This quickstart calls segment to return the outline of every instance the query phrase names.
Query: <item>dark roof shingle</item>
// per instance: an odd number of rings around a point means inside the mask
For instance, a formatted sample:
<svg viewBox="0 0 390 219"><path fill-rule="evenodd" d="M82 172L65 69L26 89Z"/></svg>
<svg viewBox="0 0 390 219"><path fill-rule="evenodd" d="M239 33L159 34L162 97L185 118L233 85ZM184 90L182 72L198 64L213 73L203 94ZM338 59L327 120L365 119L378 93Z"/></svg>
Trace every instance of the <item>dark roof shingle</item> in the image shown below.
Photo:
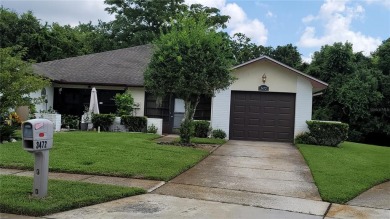
<svg viewBox="0 0 390 219"><path fill-rule="evenodd" d="M134 47L127 48L81 56L39 63L33 65L34 71L38 74L42 75L58 83L107 85L130 86L144 86L144 78L143 74L150 61L152 54L152 45L143 45Z"/></svg>

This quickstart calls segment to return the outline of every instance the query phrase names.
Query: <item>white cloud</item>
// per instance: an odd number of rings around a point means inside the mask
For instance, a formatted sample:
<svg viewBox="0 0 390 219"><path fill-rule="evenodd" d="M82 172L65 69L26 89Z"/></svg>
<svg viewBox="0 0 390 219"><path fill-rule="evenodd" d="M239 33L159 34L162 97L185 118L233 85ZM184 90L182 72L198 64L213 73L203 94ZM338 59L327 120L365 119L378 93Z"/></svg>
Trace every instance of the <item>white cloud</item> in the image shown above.
<svg viewBox="0 0 390 219"><path fill-rule="evenodd" d="M305 62L309 64L313 61L312 60L314 53L309 53L309 55L307 56L301 56L301 57L304 63Z"/></svg>
<svg viewBox="0 0 390 219"><path fill-rule="evenodd" d="M305 17L302 19L303 24L304 23L308 23L316 19L316 17L312 15L309 15Z"/></svg>
<svg viewBox="0 0 390 219"><path fill-rule="evenodd" d="M114 19L114 15L109 15L104 9L108 6L104 4L104 0L81 0L79 1L73 0L7 0L2 0L2 4L5 8L9 8L19 13L23 13L29 10L33 11L34 15L42 21L43 23L47 21L48 23L57 22L62 25L69 24L75 26L79 24L79 22L84 23L91 21L96 24L99 19L105 21L109 21Z"/></svg>
<svg viewBox="0 0 390 219"><path fill-rule="evenodd" d="M268 37L268 31L264 24L258 19L252 19L248 18L245 12L238 4L234 3L226 3L226 0L186 0L185 2L189 5L197 3L210 7L215 7L221 10L221 14L227 15L231 17L227 25L227 29L228 33L232 36L236 33L244 33L246 36L251 38L253 42L263 45L266 44Z"/></svg>
<svg viewBox="0 0 390 219"><path fill-rule="evenodd" d="M353 48L356 53L361 51L366 55L368 55L378 47L381 43L380 39L365 35L360 32L353 31L351 28L351 24L354 19L361 18L364 14L364 8L360 5L350 6L348 0L325 0L325 3L321 7L317 16L309 15L301 20L307 25L312 22L318 21L323 28L323 33L320 37L316 32L316 28L310 25L306 27L298 43L299 46L306 47L319 47L326 44L332 44L335 42L349 42L353 44Z"/></svg>
<svg viewBox="0 0 390 219"><path fill-rule="evenodd" d="M267 11L266 16L266 17L271 18L275 17L277 16L270 11Z"/></svg>
<svg viewBox="0 0 390 219"><path fill-rule="evenodd" d="M381 4L387 8L390 9L390 0L364 0L367 2L365 3L371 4L375 3L376 4Z"/></svg>
<svg viewBox="0 0 390 219"><path fill-rule="evenodd" d="M201 4L208 7L213 7L221 9L221 8L225 6L226 2L226 0L185 0L185 3L189 5L194 4Z"/></svg>

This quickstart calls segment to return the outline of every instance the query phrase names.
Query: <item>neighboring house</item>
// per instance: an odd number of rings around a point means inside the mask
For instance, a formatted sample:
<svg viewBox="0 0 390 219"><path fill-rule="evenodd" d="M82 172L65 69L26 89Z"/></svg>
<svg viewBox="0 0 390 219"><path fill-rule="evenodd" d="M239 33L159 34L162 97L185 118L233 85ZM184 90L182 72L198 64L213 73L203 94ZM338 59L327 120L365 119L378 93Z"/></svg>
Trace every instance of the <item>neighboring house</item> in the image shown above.
<svg viewBox="0 0 390 219"><path fill-rule="evenodd" d="M237 79L228 89L219 93L213 98L201 97L194 119L199 120L210 120L214 129L219 128L224 130L231 139L275 141L292 141L295 135L306 130L305 121L311 119L312 99L313 93L318 92L326 88L327 84L265 56L234 67L232 73ZM152 56L152 45L146 45L46 62L36 64L33 66L36 73L49 78L52 82L51 86L32 95L35 96L45 95L47 102L36 106L38 112L51 108L62 114L82 115L85 106L89 105L91 87L97 88L100 113L115 113L116 109L113 98L116 93L122 93L126 90L130 90L138 107L135 112L135 116L144 116L163 119L163 133L171 133L173 129L178 128L184 112L184 102L172 95L168 96L157 104L156 98L145 91L143 74ZM258 91L261 85L269 86L269 91ZM266 76L266 82L262 82L262 76Z"/></svg>

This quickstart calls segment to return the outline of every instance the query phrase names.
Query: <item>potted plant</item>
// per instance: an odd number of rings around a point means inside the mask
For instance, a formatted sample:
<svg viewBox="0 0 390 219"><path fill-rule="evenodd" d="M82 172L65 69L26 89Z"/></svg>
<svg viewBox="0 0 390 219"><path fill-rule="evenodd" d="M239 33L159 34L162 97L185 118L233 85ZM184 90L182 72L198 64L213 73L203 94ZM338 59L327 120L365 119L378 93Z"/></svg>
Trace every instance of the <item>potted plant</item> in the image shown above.
<svg viewBox="0 0 390 219"><path fill-rule="evenodd" d="M89 107L87 106L84 107L83 116L82 114L80 129L83 131L87 131L88 129L88 124L91 123L91 117L89 113Z"/></svg>

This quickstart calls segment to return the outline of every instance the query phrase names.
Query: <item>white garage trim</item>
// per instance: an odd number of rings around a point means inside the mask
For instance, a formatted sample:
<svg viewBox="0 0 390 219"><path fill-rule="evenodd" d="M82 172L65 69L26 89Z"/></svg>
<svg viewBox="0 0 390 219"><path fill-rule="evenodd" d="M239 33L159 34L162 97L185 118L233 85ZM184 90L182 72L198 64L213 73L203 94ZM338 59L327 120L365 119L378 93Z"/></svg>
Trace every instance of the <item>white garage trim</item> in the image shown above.
<svg viewBox="0 0 390 219"><path fill-rule="evenodd" d="M309 131L308 130L306 122L307 120L311 120L312 112L312 84L306 79L302 77L298 77L297 80L297 91L296 95L295 114L295 119L294 136L303 132Z"/></svg>
<svg viewBox="0 0 390 219"><path fill-rule="evenodd" d="M218 129L224 130L227 136L227 139L229 139L229 134L230 116L231 94L231 90L229 86L229 89L222 91L218 93L212 98L211 109L211 125L213 130Z"/></svg>

